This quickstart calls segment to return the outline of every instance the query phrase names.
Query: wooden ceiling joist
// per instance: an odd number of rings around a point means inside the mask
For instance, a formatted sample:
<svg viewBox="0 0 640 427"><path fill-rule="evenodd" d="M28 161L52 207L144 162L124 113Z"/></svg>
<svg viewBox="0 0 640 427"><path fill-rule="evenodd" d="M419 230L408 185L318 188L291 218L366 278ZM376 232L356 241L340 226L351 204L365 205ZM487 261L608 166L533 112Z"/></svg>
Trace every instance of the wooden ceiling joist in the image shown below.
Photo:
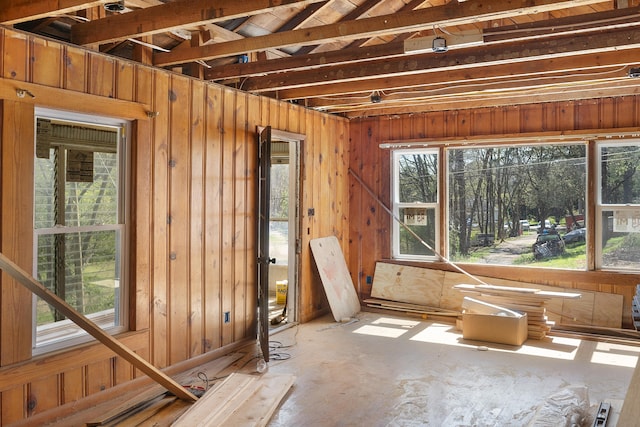
<svg viewBox="0 0 640 427"><path fill-rule="evenodd" d="M486 0L470 0L462 3L452 2L445 5L386 15L330 24L255 37L208 46L158 53L154 57L154 65L163 66L179 64L196 60L206 60L236 55L278 47L288 47L340 40L352 40L357 38L387 35L399 32L413 31L440 26L448 26L468 24L569 8L600 3L602 0L526 0L512 1L507 0L493 1L487 6Z"/></svg>
<svg viewBox="0 0 640 427"><path fill-rule="evenodd" d="M113 15L99 20L75 24L71 30L71 41L76 44L85 45L110 42L122 39L158 33L187 26L192 27L248 15L271 12L281 7L296 5L302 6L322 0L280 0L276 3L272 0L219 0L213 7L210 1L204 0L176 0L176 1L117 15Z"/></svg>
<svg viewBox="0 0 640 427"><path fill-rule="evenodd" d="M288 58L238 64L231 64L210 69L205 75L206 80L215 80L264 75L269 73L298 71L315 67L324 67L368 60L404 55L404 45L401 40L407 37L397 37L394 42L363 47L349 47L338 50ZM537 38L567 34L572 34L577 29L581 32L613 29L634 26L640 26L640 7L625 9L620 9L597 14L587 14L522 24L505 27L483 29L483 38L486 43L493 43ZM404 33L408 36L412 33Z"/></svg>
<svg viewBox="0 0 640 427"><path fill-rule="evenodd" d="M640 48L640 32L630 29L622 29L605 33L600 33L578 36L580 37L567 36L544 40L536 40L525 43L511 43L484 47L479 51L475 46L439 54L435 53L408 55L395 59L374 60L352 65L335 66L314 70L276 74L246 79L243 83L243 89L252 92L256 92L327 84L337 82L360 81L364 79L421 74L429 69L450 70L477 66L481 64L507 64L525 61L556 58L565 56L600 53Z"/></svg>
<svg viewBox="0 0 640 427"><path fill-rule="evenodd" d="M531 76L539 76L541 80L546 75L564 73L568 76L578 76L582 74L609 74L615 70L619 76L627 72L627 67L632 64L640 63L640 51L632 50L623 55L616 51L576 57L567 57L539 60L510 64L489 65L481 64L476 67L440 72L427 72L417 75L401 76L331 84L278 91L277 98L285 100L291 100L313 98L324 98L348 94L367 94L377 90L391 91L406 90L420 90L431 85L449 82L454 85L480 79L486 80L504 78L511 78L515 80ZM312 106L318 105L314 100L310 99L307 105Z"/></svg>
<svg viewBox="0 0 640 427"><path fill-rule="evenodd" d="M74 12L92 7L99 6L109 2L111 0L101 0L88 2L77 0L54 1L44 0L27 1L21 0L2 0L0 3L0 23L10 25L22 22L49 17L53 14L60 15Z"/></svg>

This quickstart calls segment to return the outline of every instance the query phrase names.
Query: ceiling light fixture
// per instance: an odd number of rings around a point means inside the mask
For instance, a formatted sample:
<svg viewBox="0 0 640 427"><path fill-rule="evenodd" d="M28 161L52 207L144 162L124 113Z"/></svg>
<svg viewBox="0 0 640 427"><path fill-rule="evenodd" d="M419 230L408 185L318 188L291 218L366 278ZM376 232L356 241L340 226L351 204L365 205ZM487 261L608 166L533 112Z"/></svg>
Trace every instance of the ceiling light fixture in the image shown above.
<svg viewBox="0 0 640 427"><path fill-rule="evenodd" d="M380 103L382 99L380 95L376 90L371 96L370 98L372 103Z"/></svg>
<svg viewBox="0 0 640 427"><path fill-rule="evenodd" d="M105 3L104 6L105 10L109 12L122 12L125 8L124 0L121 0L121 1L109 3Z"/></svg>
<svg viewBox="0 0 640 427"><path fill-rule="evenodd" d="M438 36L433 39L432 46L432 50L437 53L443 53L448 51L448 49L446 41L447 40L442 37Z"/></svg>
<svg viewBox="0 0 640 427"><path fill-rule="evenodd" d="M631 78L636 78L640 77L640 68L630 68L628 75Z"/></svg>

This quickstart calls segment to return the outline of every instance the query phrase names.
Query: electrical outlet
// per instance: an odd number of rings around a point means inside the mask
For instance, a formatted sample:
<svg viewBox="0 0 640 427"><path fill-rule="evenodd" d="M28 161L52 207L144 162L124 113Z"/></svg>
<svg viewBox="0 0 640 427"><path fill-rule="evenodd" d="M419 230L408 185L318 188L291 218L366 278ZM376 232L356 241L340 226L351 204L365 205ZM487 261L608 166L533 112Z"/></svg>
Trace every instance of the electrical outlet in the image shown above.
<svg viewBox="0 0 640 427"><path fill-rule="evenodd" d="M225 312L224 313L224 318L223 320L225 324L231 323L230 322L230 313L231 312L227 311Z"/></svg>

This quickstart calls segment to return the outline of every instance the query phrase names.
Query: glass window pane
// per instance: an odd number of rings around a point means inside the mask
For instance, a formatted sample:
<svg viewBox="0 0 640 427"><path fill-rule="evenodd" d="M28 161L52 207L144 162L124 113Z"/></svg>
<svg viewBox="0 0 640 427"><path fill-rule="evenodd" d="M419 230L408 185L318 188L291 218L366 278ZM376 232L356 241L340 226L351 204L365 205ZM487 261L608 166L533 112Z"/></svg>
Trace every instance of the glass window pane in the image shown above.
<svg viewBox="0 0 640 427"><path fill-rule="evenodd" d="M98 315L109 316L110 323L105 326L116 326L118 322L120 274L120 267L118 262L119 232L114 230L108 231L82 232L38 236L37 278L43 285L63 299L81 314L90 317ZM64 316L40 300L37 304L37 326L64 320Z"/></svg>
<svg viewBox="0 0 640 427"><path fill-rule="evenodd" d="M66 195L66 205L65 226L83 226L113 224L118 223L118 169L117 154L110 153L93 152L93 171L92 178L87 182L77 181L67 182L65 191Z"/></svg>
<svg viewBox="0 0 640 427"><path fill-rule="evenodd" d="M640 269L640 216L637 210L607 210L602 212L601 220L602 237L602 268L609 269Z"/></svg>
<svg viewBox="0 0 640 427"><path fill-rule="evenodd" d="M55 201L57 196L55 193L56 176L55 171L55 158L57 151L53 149L49 149L49 158L36 158L35 163L35 191L34 195L35 223L35 228L49 228L55 226Z"/></svg>
<svg viewBox="0 0 640 427"><path fill-rule="evenodd" d="M420 239L426 243L432 248L435 248L436 222L436 213L435 209L427 208L399 208L400 217L410 230L410 232L404 227L399 227L399 251L400 255L434 256L434 252L423 244Z"/></svg>
<svg viewBox="0 0 640 427"><path fill-rule="evenodd" d="M420 154L398 154L397 166L399 173L399 190L398 199L400 203L437 203L437 153L428 154L422 153Z"/></svg>
<svg viewBox="0 0 640 427"><path fill-rule="evenodd" d="M582 269L586 268L586 247L583 231L570 234L575 229L583 229L585 222L586 167L586 148L584 144L567 145L521 146L453 149L448 152L449 184L449 256L453 261L489 264L539 266L548 267Z"/></svg>
<svg viewBox="0 0 640 427"><path fill-rule="evenodd" d="M622 145L618 146L600 146L601 160L601 200L603 204L640 204L640 173L637 173L637 169L640 162L640 145Z"/></svg>

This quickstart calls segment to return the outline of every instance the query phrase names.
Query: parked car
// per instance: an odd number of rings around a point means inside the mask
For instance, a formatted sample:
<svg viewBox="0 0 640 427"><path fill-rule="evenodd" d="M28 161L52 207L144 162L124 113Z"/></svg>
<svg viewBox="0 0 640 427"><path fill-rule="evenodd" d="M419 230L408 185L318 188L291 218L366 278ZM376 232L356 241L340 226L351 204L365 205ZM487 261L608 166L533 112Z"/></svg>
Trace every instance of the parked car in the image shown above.
<svg viewBox="0 0 640 427"><path fill-rule="evenodd" d="M565 249L565 243L562 237L556 233L551 234L539 234L536 239L536 242L532 246L535 260L558 256L564 253Z"/></svg>
<svg viewBox="0 0 640 427"><path fill-rule="evenodd" d="M586 229L583 228L579 228L574 230L567 233L563 236L563 239L565 243L570 243L585 242L586 238Z"/></svg>
<svg viewBox="0 0 640 427"><path fill-rule="evenodd" d="M530 222L529 224L528 220L520 220L520 229L523 231L529 231L530 229Z"/></svg>

